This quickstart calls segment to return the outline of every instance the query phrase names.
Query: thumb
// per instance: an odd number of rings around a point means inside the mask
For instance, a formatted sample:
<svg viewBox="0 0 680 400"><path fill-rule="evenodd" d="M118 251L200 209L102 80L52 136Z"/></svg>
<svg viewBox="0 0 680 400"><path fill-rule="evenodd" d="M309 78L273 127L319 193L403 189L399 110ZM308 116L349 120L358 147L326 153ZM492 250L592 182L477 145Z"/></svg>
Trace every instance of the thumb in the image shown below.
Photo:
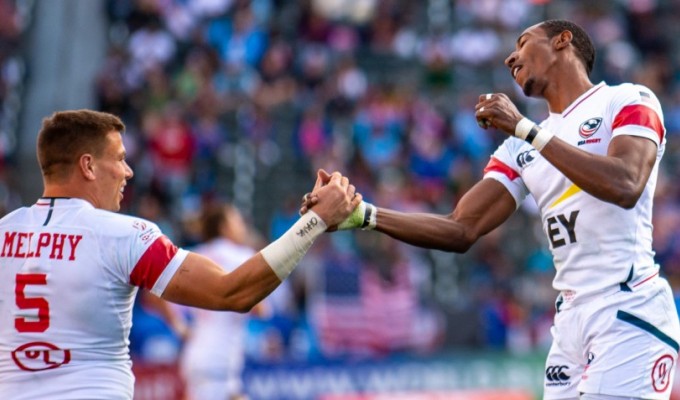
<svg viewBox="0 0 680 400"><path fill-rule="evenodd" d="M325 185L330 181L331 175L327 173L324 169L319 169L317 172L317 178L316 182L314 186L314 190L318 189Z"/></svg>

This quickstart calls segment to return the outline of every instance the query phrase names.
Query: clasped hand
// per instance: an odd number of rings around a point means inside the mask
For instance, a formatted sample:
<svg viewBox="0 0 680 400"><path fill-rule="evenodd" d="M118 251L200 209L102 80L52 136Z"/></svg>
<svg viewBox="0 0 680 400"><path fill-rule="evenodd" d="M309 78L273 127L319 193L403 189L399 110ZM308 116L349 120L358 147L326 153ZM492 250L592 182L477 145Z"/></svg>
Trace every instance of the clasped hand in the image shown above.
<svg viewBox="0 0 680 400"><path fill-rule="evenodd" d="M355 186L349 183L349 179L338 172L334 172L331 174L320 168L317 172L317 178L312 192L306 193L302 199L302 205L300 209L300 215L303 215L314 206L314 212L325 222L328 227L327 231L332 231L337 230L337 226L349 216L361 202L363 198L361 194L356 192Z"/></svg>

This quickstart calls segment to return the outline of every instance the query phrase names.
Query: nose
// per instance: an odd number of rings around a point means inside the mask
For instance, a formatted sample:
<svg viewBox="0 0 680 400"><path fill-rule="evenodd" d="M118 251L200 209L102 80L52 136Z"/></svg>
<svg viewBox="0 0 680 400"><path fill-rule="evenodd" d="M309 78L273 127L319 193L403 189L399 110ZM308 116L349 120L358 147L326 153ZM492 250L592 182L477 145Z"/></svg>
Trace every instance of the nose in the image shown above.
<svg viewBox="0 0 680 400"><path fill-rule="evenodd" d="M125 166L125 170L126 168L125 175L125 179L128 180L132 178L134 174L133 170L132 169L126 161Z"/></svg>
<svg viewBox="0 0 680 400"><path fill-rule="evenodd" d="M514 51L510 53L510 54L505 60L504 62L507 67L511 69L516 61L517 57L517 53L518 52Z"/></svg>

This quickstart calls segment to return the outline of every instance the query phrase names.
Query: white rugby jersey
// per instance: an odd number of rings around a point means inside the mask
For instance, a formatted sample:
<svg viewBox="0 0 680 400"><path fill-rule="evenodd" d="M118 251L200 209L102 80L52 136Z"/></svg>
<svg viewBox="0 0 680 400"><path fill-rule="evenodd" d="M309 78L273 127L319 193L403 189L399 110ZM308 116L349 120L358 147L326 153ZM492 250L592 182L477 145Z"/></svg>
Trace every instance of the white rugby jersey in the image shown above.
<svg viewBox="0 0 680 400"><path fill-rule="evenodd" d="M659 162L665 149L665 132L661 107L655 95L647 87L631 84L609 86L602 82L583 94L560 114L552 114L539 125L571 145L594 154L605 155L611 139L619 135L630 135L648 138L657 144L657 158L649 179L641 196L634 208L627 210L613 204L599 200L580 189L554 167L533 147L521 139L510 137L495 151L485 169L485 178L497 179L507 188L519 205L528 194L532 195L537 203L556 269L553 285L569 303L587 294L592 294L616 286L628 290L659 273L652 248L652 203L658 174Z"/></svg>
<svg viewBox="0 0 680 400"><path fill-rule="evenodd" d="M131 399L134 381L128 347L133 301L139 287L144 287L159 296L188 253L173 245L155 224L145 220L97 209L83 199L41 198L32 206L18 209L0 220L0 391L2 399Z"/></svg>

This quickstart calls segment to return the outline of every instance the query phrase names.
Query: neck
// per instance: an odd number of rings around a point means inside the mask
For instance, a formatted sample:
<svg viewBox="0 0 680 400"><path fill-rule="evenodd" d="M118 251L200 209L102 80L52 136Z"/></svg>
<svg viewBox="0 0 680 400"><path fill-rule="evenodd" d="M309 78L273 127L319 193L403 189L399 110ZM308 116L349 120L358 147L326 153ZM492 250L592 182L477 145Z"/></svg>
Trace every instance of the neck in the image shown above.
<svg viewBox="0 0 680 400"><path fill-rule="evenodd" d="M44 189L42 197L69 198L77 198L85 200L89 202L94 205L95 203L93 198L83 191L76 188L72 185L61 184L55 183L49 183L45 182Z"/></svg>
<svg viewBox="0 0 680 400"><path fill-rule="evenodd" d="M560 114L578 98L593 87L595 85L585 76L580 74L576 76L566 77L555 81L544 93L544 97L548 104L549 109L551 113Z"/></svg>

